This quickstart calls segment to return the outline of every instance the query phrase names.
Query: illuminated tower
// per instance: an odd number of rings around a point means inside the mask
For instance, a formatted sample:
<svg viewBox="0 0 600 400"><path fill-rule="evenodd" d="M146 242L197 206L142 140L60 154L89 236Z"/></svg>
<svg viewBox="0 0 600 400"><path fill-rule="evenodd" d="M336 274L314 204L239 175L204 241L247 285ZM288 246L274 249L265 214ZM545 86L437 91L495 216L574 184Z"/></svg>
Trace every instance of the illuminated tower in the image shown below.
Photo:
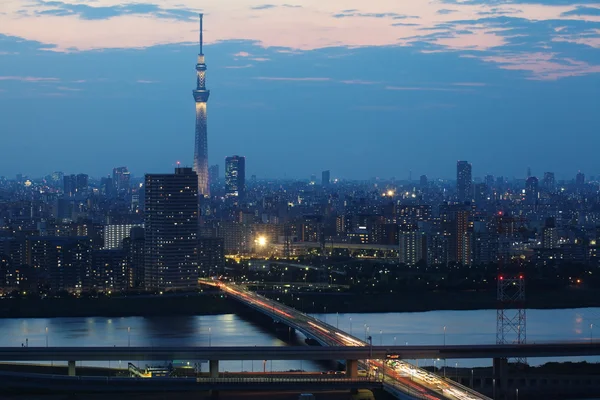
<svg viewBox="0 0 600 400"><path fill-rule="evenodd" d="M194 170L198 176L198 196L201 198L209 195L208 162L207 125L207 103L210 93L206 88L206 66L203 51L203 14L199 14L200 28L199 43L200 43L198 59L196 64L197 86L193 93L196 105L195 151L194 154Z"/></svg>

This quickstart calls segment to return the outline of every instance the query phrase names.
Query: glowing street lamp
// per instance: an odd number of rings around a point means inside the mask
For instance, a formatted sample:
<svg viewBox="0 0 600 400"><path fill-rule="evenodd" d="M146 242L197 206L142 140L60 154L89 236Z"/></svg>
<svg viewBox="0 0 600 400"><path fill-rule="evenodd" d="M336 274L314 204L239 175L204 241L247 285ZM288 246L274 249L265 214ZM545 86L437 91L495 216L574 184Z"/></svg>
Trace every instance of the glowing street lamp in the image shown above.
<svg viewBox="0 0 600 400"><path fill-rule="evenodd" d="M256 241L259 246L262 247L266 246L267 242L267 240L265 236L259 236Z"/></svg>

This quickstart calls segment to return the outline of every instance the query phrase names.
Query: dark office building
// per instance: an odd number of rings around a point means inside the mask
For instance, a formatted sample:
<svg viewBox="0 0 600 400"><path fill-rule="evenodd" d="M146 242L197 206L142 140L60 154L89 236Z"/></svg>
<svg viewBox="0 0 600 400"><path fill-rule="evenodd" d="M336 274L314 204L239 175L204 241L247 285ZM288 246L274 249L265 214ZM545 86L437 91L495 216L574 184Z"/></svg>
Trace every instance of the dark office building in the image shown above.
<svg viewBox="0 0 600 400"><path fill-rule="evenodd" d="M133 227L131 231L130 237L123 239L123 249L127 255L128 283L128 288L143 288L145 283L145 261L144 257L145 241L145 230L141 227Z"/></svg>
<svg viewBox="0 0 600 400"><path fill-rule="evenodd" d="M125 291L128 287L128 272L127 255L125 251L120 249L109 249L107 250L97 250L92 253L92 288L97 291L106 293L119 292Z"/></svg>
<svg viewBox="0 0 600 400"><path fill-rule="evenodd" d="M76 177L76 192L79 193L84 193L88 191L89 178L87 174L78 174Z"/></svg>
<svg viewBox="0 0 600 400"><path fill-rule="evenodd" d="M226 157L226 168L225 172L226 186L226 190L227 196L243 198L245 194L245 157L237 156Z"/></svg>
<svg viewBox="0 0 600 400"><path fill-rule="evenodd" d="M208 238L199 238L198 255L198 267L200 276L214 276L214 275L222 272L225 266L224 247L225 247L223 238L212 237Z"/></svg>
<svg viewBox="0 0 600 400"><path fill-rule="evenodd" d="M198 210L198 175L190 168L176 168L174 174L149 174L145 176L145 244L146 248L145 263L145 276L146 288L154 290L169 290L193 288L197 286L197 270Z"/></svg>
<svg viewBox="0 0 600 400"><path fill-rule="evenodd" d="M115 192L119 195L124 195L130 192L130 179L131 177L127 167L117 167L113 169L113 175L112 182L114 186Z"/></svg>
<svg viewBox="0 0 600 400"><path fill-rule="evenodd" d="M328 170L322 172L322 186L325 187L329 186L330 184L330 171Z"/></svg>
<svg viewBox="0 0 600 400"><path fill-rule="evenodd" d="M73 196L76 192L77 184L77 180L76 175L65 175L63 178L63 191L66 196Z"/></svg>
<svg viewBox="0 0 600 400"><path fill-rule="evenodd" d="M580 188L584 186L585 182L585 174L581 172L578 172L576 176L576 178L575 182L577 187Z"/></svg>
<svg viewBox="0 0 600 400"><path fill-rule="evenodd" d="M472 192L472 168L471 164L466 161L457 161L457 195L458 201L462 202L471 201L473 193Z"/></svg>
<svg viewBox="0 0 600 400"><path fill-rule="evenodd" d="M525 193L525 200L526 204L533 205L537 204L539 196L539 187L538 179L534 176L527 178L526 182Z"/></svg>
<svg viewBox="0 0 600 400"><path fill-rule="evenodd" d="M553 191L555 187L555 174L552 172L545 172L544 175L543 182L544 188L548 190L549 191Z"/></svg>
<svg viewBox="0 0 600 400"><path fill-rule="evenodd" d="M92 282L92 242L90 238L84 237L64 237L49 236L45 237L31 237L27 239L27 263L41 279L48 283L52 292L66 291L72 293L79 293L90 289Z"/></svg>

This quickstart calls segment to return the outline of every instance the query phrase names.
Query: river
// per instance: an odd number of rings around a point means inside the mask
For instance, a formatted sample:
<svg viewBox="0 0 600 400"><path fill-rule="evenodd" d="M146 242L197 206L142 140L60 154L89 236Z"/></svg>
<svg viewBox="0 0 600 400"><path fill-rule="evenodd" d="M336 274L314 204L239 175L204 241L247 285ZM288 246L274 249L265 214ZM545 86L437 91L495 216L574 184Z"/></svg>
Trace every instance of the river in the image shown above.
<svg viewBox="0 0 600 400"><path fill-rule="evenodd" d="M236 315L228 314L212 316L134 317L112 318L98 317L76 318L0 319L0 346L151 346L286 346L287 344L270 332ZM494 343L496 339L496 310L478 310L474 311L437 311L410 313L364 314L315 314L315 316L364 340L366 333L372 337L373 345L396 345L456 344L479 344ZM527 342L600 340L600 308L583 308L585 309L527 310ZM309 361L270 361L264 364L262 360L221 362L220 369L224 371L259 371L263 370L284 371L295 369L309 370L321 370L325 367ZM448 366L471 367L491 365L491 360L447 360ZM600 357L570 357L551 361L581 361L600 362ZM532 365L538 365L551 360L532 358L527 361ZM438 360L421 360L420 365L440 365ZM87 365L106 365L109 363L90 363ZM597 326L598 339L594 337L594 330ZM297 333L296 339L302 341L303 337ZM118 365L116 360L111 365Z"/></svg>

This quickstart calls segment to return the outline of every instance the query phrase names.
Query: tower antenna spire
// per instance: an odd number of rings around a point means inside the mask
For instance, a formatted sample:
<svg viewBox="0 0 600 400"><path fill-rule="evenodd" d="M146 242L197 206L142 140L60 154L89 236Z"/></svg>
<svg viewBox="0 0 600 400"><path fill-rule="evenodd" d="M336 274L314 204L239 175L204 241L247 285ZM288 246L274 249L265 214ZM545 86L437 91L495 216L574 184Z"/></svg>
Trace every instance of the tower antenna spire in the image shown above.
<svg viewBox="0 0 600 400"><path fill-rule="evenodd" d="M199 28L200 26L199 35L200 55L203 55L203 13L199 13Z"/></svg>

